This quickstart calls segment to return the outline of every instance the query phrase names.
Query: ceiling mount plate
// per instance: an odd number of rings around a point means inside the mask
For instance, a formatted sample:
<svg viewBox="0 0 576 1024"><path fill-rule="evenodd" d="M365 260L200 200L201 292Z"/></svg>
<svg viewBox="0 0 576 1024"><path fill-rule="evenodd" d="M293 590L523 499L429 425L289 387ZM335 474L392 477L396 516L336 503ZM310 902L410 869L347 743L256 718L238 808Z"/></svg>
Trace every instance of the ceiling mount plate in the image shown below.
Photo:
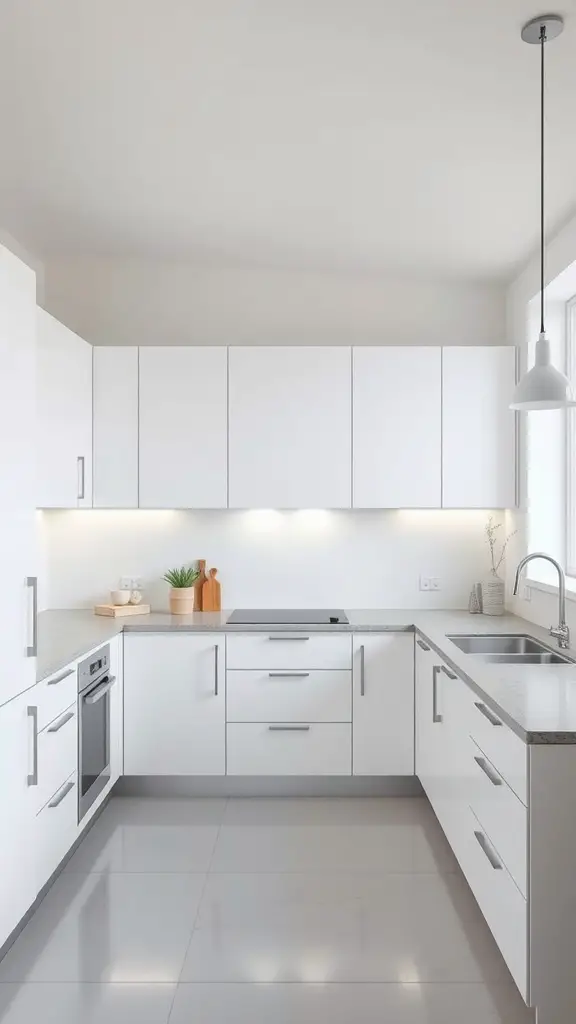
<svg viewBox="0 0 576 1024"><path fill-rule="evenodd" d="M564 26L563 18L559 15L555 14L547 14L532 19L523 26L521 33L521 37L523 41L532 44L540 44L541 40L541 29L544 25L546 32L546 41L548 42L554 39L562 33Z"/></svg>

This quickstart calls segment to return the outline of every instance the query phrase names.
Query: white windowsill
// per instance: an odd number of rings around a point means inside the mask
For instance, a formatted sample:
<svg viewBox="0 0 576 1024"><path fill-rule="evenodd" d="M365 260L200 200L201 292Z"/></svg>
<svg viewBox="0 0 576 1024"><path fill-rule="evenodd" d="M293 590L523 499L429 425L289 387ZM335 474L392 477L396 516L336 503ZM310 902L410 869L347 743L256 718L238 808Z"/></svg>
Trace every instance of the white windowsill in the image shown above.
<svg viewBox="0 0 576 1024"><path fill-rule="evenodd" d="M553 595L558 597L558 586L550 584L537 580L525 578L523 582L523 586ZM576 578L572 577L566 577L566 599L572 601L576 601Z"/></svg>

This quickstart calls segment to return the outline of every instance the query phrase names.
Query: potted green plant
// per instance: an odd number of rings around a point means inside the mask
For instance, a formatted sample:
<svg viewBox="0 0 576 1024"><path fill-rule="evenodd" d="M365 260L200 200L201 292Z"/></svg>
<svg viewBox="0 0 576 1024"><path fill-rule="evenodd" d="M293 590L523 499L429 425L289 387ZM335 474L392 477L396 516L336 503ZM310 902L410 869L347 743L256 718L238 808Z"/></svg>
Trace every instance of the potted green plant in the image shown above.
<svg viewBox="0 0 576 1024"><path fill-rule="evenodd" d="M169 601L171 614L191 614L194 610L194 584L198 578L200 573L198 569L184 566L180 568L172 569L166 572L163 578L171 587Z"/></svg>

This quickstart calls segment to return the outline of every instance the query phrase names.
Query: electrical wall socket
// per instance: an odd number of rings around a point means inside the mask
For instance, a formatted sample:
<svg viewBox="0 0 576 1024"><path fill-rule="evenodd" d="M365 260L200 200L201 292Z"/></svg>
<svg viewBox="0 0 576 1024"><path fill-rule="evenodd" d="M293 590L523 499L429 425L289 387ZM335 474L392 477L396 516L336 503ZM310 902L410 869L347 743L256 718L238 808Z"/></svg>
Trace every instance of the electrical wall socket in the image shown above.
<svg viewBox="0 0 576 1024"><path fill-rule="evenodd" d="M137 576L131 577L126 576L120 578L120 589L127 590L141 590L143 585L142 577Z"/></svg>
<svg viewBox="0 0 576 1024"><path fill-rule="evenodd" d="M420 591L438 591L441 589L440 585L440 581L438 577L428 577L421 575L419 579L419 587Z"/></svg>

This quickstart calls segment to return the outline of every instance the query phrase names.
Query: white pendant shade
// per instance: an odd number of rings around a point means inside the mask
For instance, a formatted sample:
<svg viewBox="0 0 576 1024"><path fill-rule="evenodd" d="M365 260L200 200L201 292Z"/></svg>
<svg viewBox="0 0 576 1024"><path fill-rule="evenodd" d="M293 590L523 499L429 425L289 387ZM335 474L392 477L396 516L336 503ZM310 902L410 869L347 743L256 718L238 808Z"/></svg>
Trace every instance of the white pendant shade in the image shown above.
<svg viewBox="0 0 576 1024"><path fill-rule="evenodd" d="M523 411L560 409L576 406L570 383L566 376L551 365L550 356L550 344L545 333L541 333L536 344L535 363L534 367L524 375L517 385L515 390L510 408Z"/></svg>

